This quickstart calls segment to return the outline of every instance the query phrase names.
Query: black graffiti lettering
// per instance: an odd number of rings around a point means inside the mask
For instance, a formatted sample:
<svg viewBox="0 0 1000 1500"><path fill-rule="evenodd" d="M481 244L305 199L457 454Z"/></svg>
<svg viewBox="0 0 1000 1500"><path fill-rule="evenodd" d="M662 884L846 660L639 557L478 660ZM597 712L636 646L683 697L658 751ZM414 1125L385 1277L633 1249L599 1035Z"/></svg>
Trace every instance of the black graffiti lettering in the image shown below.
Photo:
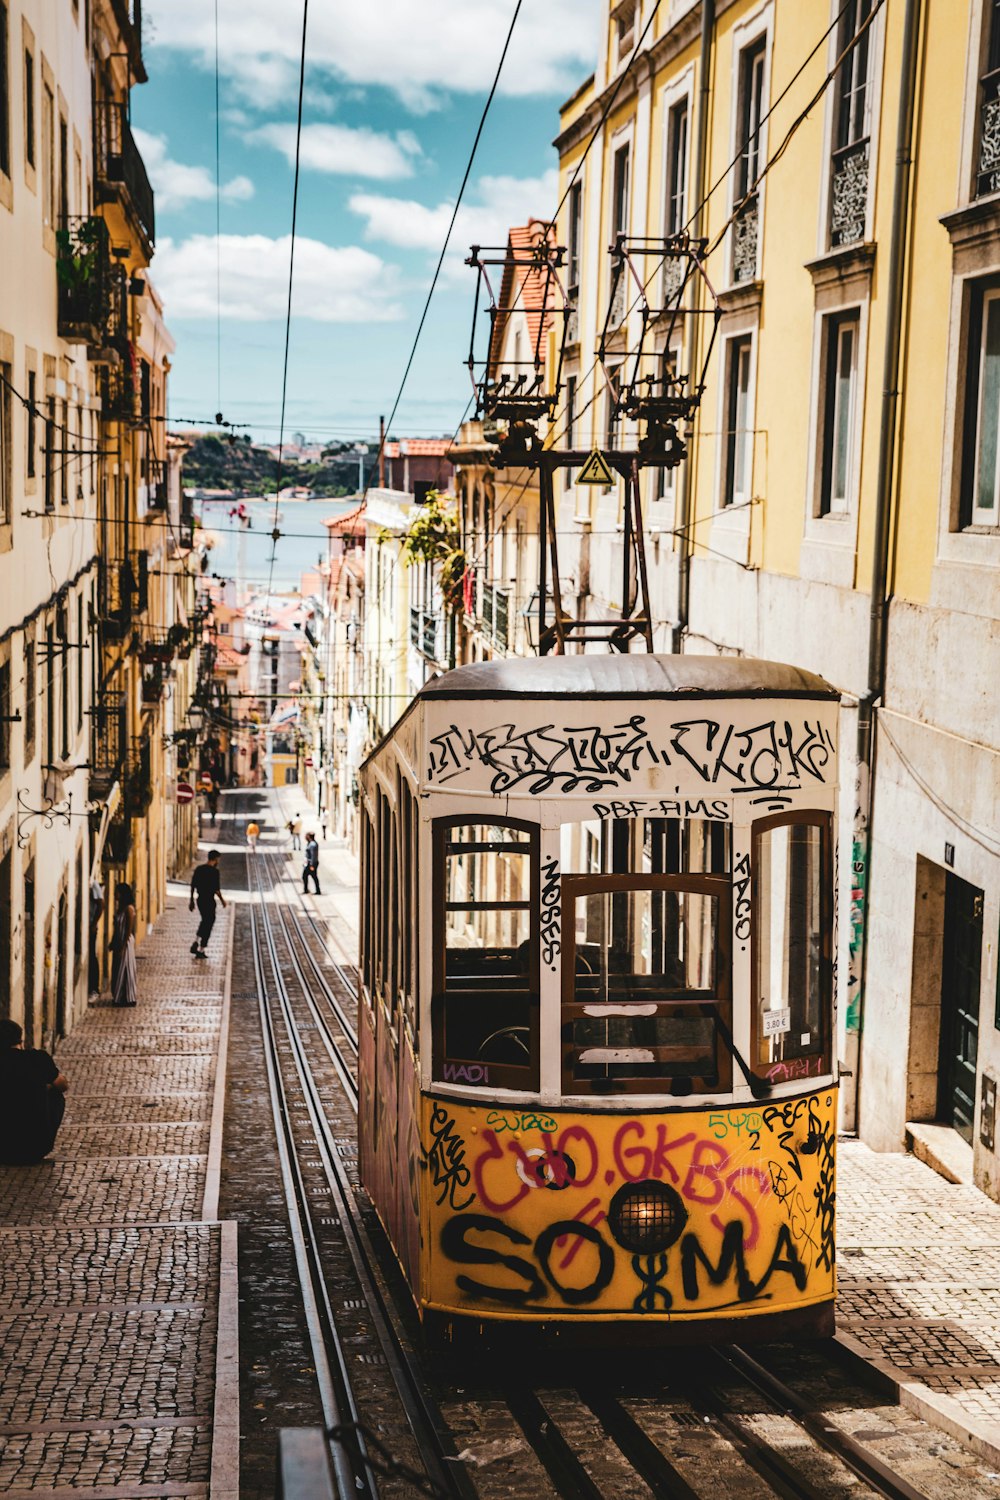
<svg viewBox="0 0 1000 1500"><path fill-rule="evenodd" d="M736 738L744 742L739 756L747 762L748 781L751 786L759 788L773 787L778 781L783 770L773 720L739 734Z"/></svg>
<svg viewBox="0 0 1000 1500"><path fill-rule="evenodd" d="M543 863L542 872L543 881L540 899L540 917L539 932L542 960L547 967L554 968L561 950L560 931L560 907L561 885L557 860L551 859Z"/></svg>
<svg viewBox="0 0 1000 1500"><path fill-rule="evenodd" d="M672 746L697 772L706 782L712 779L713 748L718 737L719 725L712 720L696 720L674 724L671 739ZM698 730L702 732L699 749Z"/></svg>
<svg viewBox="0 0 1000 1500"><path fill-rule="evenodd" d="M530 1300L543 1298L547 1295L545 1286L532 1264L521 1257L505 1254L492 1246L469 1243L468 1236L472 1233L492 1233L504 1238L514 1245L529 1245L528 1237L500 1220L485 1215L467 1214L453 1217L442 1227L440 1239L442 1253L456 1264L498 1265L524 1280L525 1286L501 1286L482 1282L464 1275L456 1276L456 1284L464 1291L484 1299L514 1305L522 1305Z"/></svg>
<svg viewBox="0 0 1000 1500"><path fill-rule="evenodd" d="M579 1305L593 1302L610 1283L614 1272L614 1252L595 1227L580 1220L566 1220L550 1224L539 1235L535 1244L535 1254L549 1283L567 1305ZM551 1252L555 1242L563 1236L570 1236L593 1243L598 1251L598 1270L592 1282L583 1287L564 1286L553 1273L550 1262Z"/></svg>
<svg viewBox="0 0 1000 1500"><path fill-rule="evenodd" d="M430 1127L433 1143L427 1153L428 1166L432 1174L433 1185L438 1191L437 1204L441 1206L446 1200L453 1210L460 1211L473 1202L475 1194L470 1192L466 1198L461 1196L471 1183L471 1171L465 1164L466 1149L464 1141L456 1129L452 1118L441 1104L435 1103L431 1116Z"/></svg>
<svg viewBox="0 0 1000 1500"><path fill-rule="evenodd" d="M735 1274L738 1298L742 1303L753 1300L765 1290L773 1275L780 1272L790 1275L797 1289L803 1291L807 1280L807 1271L796 1252L788 1226L784 1224L779 1226L774 1250L763 1276L756 1283L746 1269L744 1247L744 1225L737 1219L726 1226L718 1260L714 1265L694 1233L686 1234L681 1243L681 1268L684 1297L691 1302L697 1302L700 1296L699 1265L703 1268L710 1284L721 1287Z"/></svg>
<svg viewBox="0 0 1000 1500"><path fill-rule="evenodd" d="M734 899L734 928L737 941L748 942L751 935L751 912L752 908L750 892L751 884L751 866L749 853L743 853L734 863L733 877Z"/></svg>
<svg viewBox="0 0 1000 1500"><path fill-rule="evenodd" d="M825 768L829 763L833 747L832 739L818 722L814 725L805 720L802 727L802 737L796 746L792 724L785 720L784 735L778 742L788 753L790 775L799 779L803 771L822 783L825 779Z"/></svg>

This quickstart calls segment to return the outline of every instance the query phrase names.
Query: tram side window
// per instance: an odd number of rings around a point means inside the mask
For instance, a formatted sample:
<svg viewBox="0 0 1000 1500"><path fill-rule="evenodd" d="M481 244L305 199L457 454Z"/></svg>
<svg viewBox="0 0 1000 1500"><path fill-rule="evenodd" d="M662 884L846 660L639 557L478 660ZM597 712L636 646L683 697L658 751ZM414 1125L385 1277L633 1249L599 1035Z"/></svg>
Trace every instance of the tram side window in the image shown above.
<svg viewBox="0 0 1000 1500"><path fill-rule="evenodd" d="M730 1027L730 981L728 951L728 883L713 877L658 876L565 877L564 884L564 933L571 922L574 939L563 959L563 1084L565 1092L667 1092L690 1095L729 1087L729 1058L722 1045L716 1017Z"/></svg>
<svg viewBox="0 0 1000 1500"><path fill-rule="evenodd" d="M828 1051L831 1026L831 915L829 821L824 816L809 820L766 820L755 825L753 843L754 980L757 1071L774 1082L814 1076L828 1070Z"/></svg>
<svg viewBox="0 0 1000 1500"><path fill-rule="evenodd" d="M477 824L439 825L435 830L437 877L434 1007L434 1074L437 1081L529 1088L537 1086L537 1009L538 981L537 935L532 930L533 895L537 880L537 841L533 831L509 824Z"/></svg>

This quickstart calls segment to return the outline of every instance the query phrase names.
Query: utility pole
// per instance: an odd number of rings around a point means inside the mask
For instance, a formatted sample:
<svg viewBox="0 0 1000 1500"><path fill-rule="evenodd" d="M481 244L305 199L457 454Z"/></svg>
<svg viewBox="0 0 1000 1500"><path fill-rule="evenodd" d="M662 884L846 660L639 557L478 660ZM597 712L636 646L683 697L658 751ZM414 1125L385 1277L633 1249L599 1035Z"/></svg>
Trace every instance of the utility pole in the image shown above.
<svg viewBox="0 0 1000 1500"><path fill-rule="evenodd" d="M385 484L385 420L384 415L380 415L379 422L379 437L378 468L379 488L384 490Z"/></svg>

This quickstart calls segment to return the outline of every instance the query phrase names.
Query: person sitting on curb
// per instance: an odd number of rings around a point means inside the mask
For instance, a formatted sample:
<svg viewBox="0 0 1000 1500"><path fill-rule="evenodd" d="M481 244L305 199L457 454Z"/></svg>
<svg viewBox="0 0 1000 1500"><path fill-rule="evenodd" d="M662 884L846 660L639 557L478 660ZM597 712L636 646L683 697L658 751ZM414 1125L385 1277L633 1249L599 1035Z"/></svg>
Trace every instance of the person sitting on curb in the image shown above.
<svg viewBox="0 0 1000 1500"><path fill-rule="evenodd" d="M65 1098L68 1082L51 1056L43 1050L24 1047L22 1027L10 1018L0 1021L0 1163L11 1165L37 1164L52 1151L65 1109Z"/></svg>
<svg viewBox="0 0 1000 1500"><path fill-rule="evenodd" d="M216 899L225 909L226 903L221 891L221 880L218 866L220 855L216 848L208 853L206 863L195 868L192 876L189 909L193 911L197 900L200 917L200 923L190 951L195 958L205 958L207 945L216 919Z"/></svg>

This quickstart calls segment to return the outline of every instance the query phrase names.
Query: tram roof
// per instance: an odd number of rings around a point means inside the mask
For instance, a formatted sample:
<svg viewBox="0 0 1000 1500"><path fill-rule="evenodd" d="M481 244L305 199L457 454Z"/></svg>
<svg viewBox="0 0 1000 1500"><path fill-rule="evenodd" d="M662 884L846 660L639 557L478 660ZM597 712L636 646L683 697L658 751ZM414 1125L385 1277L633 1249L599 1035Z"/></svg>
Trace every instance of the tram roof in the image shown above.
<svg viewBox="0 0 1000 1500"><path fill-rule="evenodd" d="M798 697L838 699L841 692L817 674L786 664L749 657L637 654L584 655L502 659L460 666L429 681L421 689L417 698L475 699L560 697L613 699L669 696L675 698L724 697Z"/></svg>

